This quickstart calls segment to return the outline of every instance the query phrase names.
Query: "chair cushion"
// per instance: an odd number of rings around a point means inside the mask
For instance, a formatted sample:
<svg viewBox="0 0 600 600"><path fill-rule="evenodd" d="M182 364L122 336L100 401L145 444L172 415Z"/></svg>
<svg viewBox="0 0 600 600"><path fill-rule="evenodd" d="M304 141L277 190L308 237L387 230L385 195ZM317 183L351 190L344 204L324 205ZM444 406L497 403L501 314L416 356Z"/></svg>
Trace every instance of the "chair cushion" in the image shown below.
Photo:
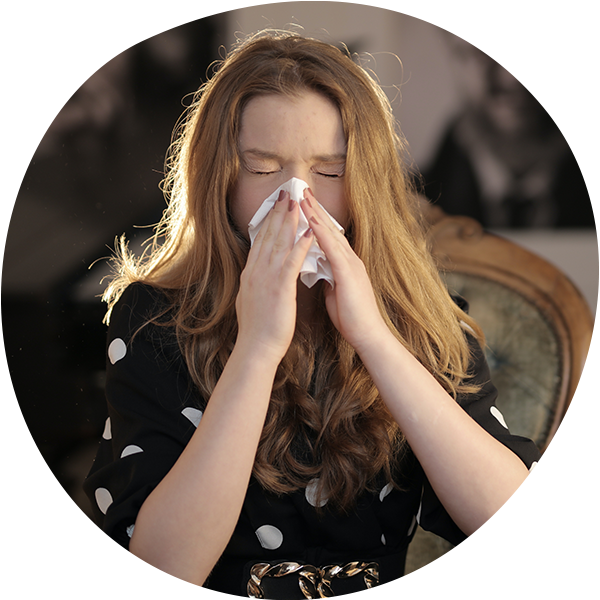
<svg viewBox="0 0 600 600"><path fill-rule="evenodd" d="M512 433L533 439L540 447L544 445L554 413L554 406L560 385L562 365L558 338L550 324L534 304L519 293L494 281L478 276L454 272L443 275L450 291L463 296L469 302L469 313L480 325L486 337L486 355L490 368L492 379L499 392L497 405Z"/></svg>

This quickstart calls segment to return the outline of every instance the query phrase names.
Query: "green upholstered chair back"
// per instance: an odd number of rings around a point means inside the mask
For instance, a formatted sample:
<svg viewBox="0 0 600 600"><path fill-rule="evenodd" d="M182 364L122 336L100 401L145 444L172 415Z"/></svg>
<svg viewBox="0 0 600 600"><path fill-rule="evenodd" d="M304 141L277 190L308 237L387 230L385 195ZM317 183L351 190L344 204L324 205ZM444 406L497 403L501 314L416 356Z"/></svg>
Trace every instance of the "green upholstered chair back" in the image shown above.
<svg viewBox="0 0 600 600"><path fill-rule="evenodd" d="M485 351L494 384L499 389L497 404L512 433L533 439L540 447L544 446L555 417L561 388L562 366L559 337L552 325L536 307L520 294L509 288L490 279L462 273L447 273L445 278L449 288L468 300L470 307L469 312L482 328L486 337Z"/></svg>
<svg viewBox="0 0 600 600"><path fill-rule="evenodd" d="M497 403L512 433L532 438L543 452L564 416L579 380L591 339L593 318L586 301L564 273L542 258L503 238L484 231L478 223L470 218L449 216L427 204L425 211L432 251L450 291L458 293L469 302L471 315L479 323L486 337L486 355L491 369L492 379L499 391ZM407 562L407 574L438 558L452 547L447 542L419 529L409 551Z"/></svg>

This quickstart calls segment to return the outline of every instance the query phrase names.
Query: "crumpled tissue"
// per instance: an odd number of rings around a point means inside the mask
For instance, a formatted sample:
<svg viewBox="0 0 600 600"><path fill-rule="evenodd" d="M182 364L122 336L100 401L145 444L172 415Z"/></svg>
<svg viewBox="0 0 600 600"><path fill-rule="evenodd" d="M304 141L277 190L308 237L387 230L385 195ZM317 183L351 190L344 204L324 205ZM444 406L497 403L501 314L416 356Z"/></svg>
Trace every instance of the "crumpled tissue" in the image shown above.
<svg viewBox="0 0 600 600"><path fill-rule="evenodd" d="M248 226L251 246L267 215L277 200L281 190L289 191L291 199L299 203L302 201L304 191L309 185L299 178L292 178L276 189L262 204L254 215ZM334 281L330 263L314 237L313 241L300 271L300 279L310 289L319 279L324 279L334 286ZM305 233L310 226L302 210L300 210L298 227L294 243ZM344 231L341 225L319 204L335 226L342 232Z"/></svg>

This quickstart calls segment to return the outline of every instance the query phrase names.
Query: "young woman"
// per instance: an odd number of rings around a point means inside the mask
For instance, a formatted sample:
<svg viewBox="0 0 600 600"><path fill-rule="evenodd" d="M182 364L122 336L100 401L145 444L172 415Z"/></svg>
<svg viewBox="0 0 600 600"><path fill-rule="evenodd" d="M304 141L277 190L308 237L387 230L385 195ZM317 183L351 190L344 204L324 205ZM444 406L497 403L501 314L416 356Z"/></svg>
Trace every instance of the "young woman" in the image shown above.
<svg viewBox="0 0 600 600"><path fill-rule="evenodd" d="M85 486L104 530L138 557L178 578L230 594L287 599L344 594L401 577L407 548L418 523L456 544L480 527L516 491L539 454L531 441L511 435L494 403L496 395L482 352L482 332L442 284L425 243L414 195L403 167L403 145L383 92L360 67L334 46L286 33L262 32L235 49L199 93L172 153L167 181L169 206L146 255L135 261L122 241L115 276L104 295L109 307L107 394L109 416L100 449ZM300 205L282 191L251 246L247 226L265 199L293 176L307 183ZM309 288L298 278L305 257L315 240L329 260L334 284L321 280ZM298 223L304 217L311 227L295 242Z"/></svg>

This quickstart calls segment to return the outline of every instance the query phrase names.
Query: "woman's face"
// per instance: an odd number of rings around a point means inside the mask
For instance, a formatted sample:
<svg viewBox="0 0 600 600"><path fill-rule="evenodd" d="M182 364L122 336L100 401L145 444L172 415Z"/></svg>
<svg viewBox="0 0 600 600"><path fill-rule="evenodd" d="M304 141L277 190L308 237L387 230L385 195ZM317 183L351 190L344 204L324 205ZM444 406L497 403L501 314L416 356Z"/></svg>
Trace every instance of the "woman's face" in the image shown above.
<svg viewBox="0 0 600 600"><path fill-rule="evenodd" d="M299 96L293 97L273 94L257 96L250 100L242 113L239 140L240 166L238 178L230 200L230 209L235 225L248 238L248 224L263 201L281 185L293 177L305 180L317 199L342 226L347 226L348 217L344 194L344 180L346 145L340 113L335 105L323 96L307 90Z"/></svg>

